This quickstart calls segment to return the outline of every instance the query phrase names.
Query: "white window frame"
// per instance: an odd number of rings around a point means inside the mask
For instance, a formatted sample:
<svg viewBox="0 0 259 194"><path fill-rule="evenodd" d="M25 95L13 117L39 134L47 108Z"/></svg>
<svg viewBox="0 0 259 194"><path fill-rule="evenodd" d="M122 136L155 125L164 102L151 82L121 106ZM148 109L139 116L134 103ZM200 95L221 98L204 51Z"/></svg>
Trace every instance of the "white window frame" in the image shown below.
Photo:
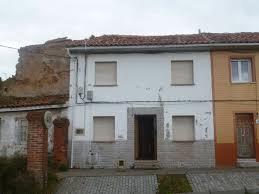
<svg viewBox="0 0 259 194"><path fill-rule="evenodd" d="M245 59L232 59L230 60L231 74L231 82L234 83L249 83L253 82L253 76L252 61L253 60L249 59L243 58ZM242 61L247 61L248 63L248 72L249 80L242 80ZM233 71L232 62L237 62L238 64L238 80L233 80Z"/></svg>
<svg viewBox="0 0 259 194"><path fill-rule="evenodd" d="M174 135L173 136L173 138L172 138L174 142L192 142L196 141L196 116L194 115L172 115L171 120L172 118L172 130L174 130L173 127L173 117L192 117L193 119L193 139L191 140L179 140L175 139ZM174 134L174 131L172 131L172 135L173 133Z"/></svg>
<svg viewBox="0 0 259 194"><path fill-rule="evenodd" d="M15 129L17 137L17 142L21 144L23 144L27 142L28 135L28 122L26 118L21 117L17 117L16 119L15 117L16 124ZM26 139L23 138L23 134L21 133L24 133L24 126L21 125L22 121L25 121L27 123L26 127L27 126L25 133L26 133Z"/></svg>
<svg viewBox="0 0 259 194"><path fill-rule="evenodd" d="M95 61L94 64L94 86L99 87L105 87L118 86L118 62L116 61ZM96 81L96 64L97 64L99 63L115 63L116 65L115 74L116 72L116 83L114 84L107 84L109 83L104 84L100 84L96 83L97 79Z"/></svg>

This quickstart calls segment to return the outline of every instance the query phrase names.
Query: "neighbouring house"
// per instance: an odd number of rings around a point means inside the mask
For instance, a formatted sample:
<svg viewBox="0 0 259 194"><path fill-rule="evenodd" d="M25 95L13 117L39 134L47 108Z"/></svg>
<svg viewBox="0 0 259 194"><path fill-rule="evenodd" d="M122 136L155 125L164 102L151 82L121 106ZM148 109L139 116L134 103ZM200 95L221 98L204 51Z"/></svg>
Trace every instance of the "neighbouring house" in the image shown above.
<svg viewBox="0 0 259 194"><path fill-rule="evenodd" d="M55 120L57 118L66 116L67 112L67 106L68 96L64 95L57 95L55 96L29 97L0 97L0 156L10 156L16 153L21 154L27 154L27 142L28 122L26 118L28 112L40 110L51 111L52 113L52 120ZM48 130L48 149L51 154L53 147L53 125Z"/></svg>
<svg viewBox="0 0 259 194"><path fill-rule="evenodd" d="M247 42L244 42L244 45L251 43L250 47L239 46L238 48L232 49L229 51L212 51L213 77L214 108L215 124L215 134L216 162L217 166L240 166L245 167L250 166L259 166L259 129L258 125L259 121L258 112L258 97L259 93L258 89L259 61L259 53L258 49L259 37L258 34L256 37L250 36L247 37Z"/></svg>
<svg viewBox="0 0 259 194"><path fill-rule="evenodd" d="M28 122L27 121L26 116L28 112L39 110L50 110L53 114L53 119L67 115L66 114L66 101L68 101L70 61L65 45L73 40L71 40L64 38L60 38L45 42L44 44L34 45L27 46L19 49L19 60L16 66L16 75L4 81L0 81L0 155L11 155L16 152L26 154ZM52 152L53 142L53 125L49 130L49 152Z"/></svg>

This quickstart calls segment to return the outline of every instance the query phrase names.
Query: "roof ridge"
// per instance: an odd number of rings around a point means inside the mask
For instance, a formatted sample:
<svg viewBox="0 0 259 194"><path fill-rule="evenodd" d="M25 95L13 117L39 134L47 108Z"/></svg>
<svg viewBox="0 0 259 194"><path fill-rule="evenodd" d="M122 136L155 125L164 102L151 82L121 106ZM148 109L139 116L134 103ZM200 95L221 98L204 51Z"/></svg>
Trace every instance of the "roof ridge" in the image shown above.
<svg viewBox="0 0 259 194"><path fill-rule="evenodd" d="M215 41L208 37L207 34L208 33L200 33L201 36L209 42L212 43L216 42Z"/></svg>
<svg viewBox="0 0 259 194"><path fill-rule="evenodd" d="M187 45L202 44L225 43L229 44L232 43L259 43L259 32L235 32L223 33L201 32L203 33L187 34L161 35L137 35L115 34L106 34L89 39L80 40L74 41L68 47L86 46L85 45L89 47L94 46L92 47L98 46L102 47L121 46L145 46L174 45Z"/></svg>

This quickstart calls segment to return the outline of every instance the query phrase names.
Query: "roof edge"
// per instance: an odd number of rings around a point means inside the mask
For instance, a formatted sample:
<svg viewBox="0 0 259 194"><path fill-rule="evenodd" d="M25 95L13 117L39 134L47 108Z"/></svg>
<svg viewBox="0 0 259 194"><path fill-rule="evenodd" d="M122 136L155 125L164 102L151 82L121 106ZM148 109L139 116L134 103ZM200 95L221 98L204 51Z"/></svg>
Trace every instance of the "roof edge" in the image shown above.
<svg viewBox="0 0 259 194"><path fill-rule="evenodd" d="M94 46L86 47L82 46L74 47L67 47L69 53L100 53L119 52L117 53L124 52L156 52L177 51L208 51L218 49L231 49L235 48L236 49L254 49L259 48L259 43L211 43L209 44L196 44L174 45L154 45L132 46Z"/></svg>

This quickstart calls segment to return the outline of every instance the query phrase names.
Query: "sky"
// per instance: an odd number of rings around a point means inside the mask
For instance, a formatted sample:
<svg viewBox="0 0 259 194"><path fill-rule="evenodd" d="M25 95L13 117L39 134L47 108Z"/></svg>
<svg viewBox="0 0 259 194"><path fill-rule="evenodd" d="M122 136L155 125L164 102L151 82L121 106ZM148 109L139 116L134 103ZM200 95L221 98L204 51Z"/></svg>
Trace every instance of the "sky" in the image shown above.
<svg viewBox="0 0 259 194"><path fill-rule="evenodd" d="M198 33L198 28L203 32L259 32L259 0L71 0L0 0L0 45L5 45L19 48L27 45L43 43L48 40L66 36L71 39L81 39L86 38L93 34L96 36L106 34L126 34L149 35L158 35ZM0 78L5 79L15 74L15 67L18 62L19 56L17 50L2 48L0 46Z"/></svg>

